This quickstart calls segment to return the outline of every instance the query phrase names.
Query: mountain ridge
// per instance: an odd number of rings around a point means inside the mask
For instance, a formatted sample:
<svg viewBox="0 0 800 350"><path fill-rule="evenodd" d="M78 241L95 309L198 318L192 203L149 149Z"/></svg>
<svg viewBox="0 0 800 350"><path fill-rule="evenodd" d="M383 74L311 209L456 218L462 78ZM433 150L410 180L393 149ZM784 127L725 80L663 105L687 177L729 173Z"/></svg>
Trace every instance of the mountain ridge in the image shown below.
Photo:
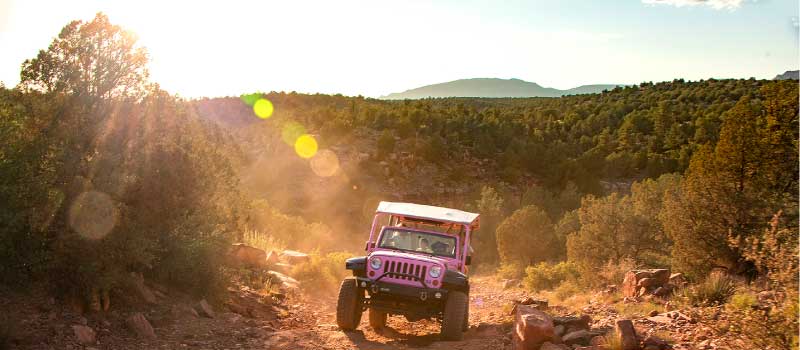
<svg viewBox="0 0 800 350"><path fill-rule="evenodd" d="M571 89L563 90L541 86L536 83L514 78L509 79L491 78L472 78L468 79L462 79L441 83L427 85L397 93L391 93L379 98L386 99L412 99L450 97L487 97L491 98L514 97L558 97L568 95L599 93L605 90L610 90L623 84L600 84L582 85Z"/></svg>

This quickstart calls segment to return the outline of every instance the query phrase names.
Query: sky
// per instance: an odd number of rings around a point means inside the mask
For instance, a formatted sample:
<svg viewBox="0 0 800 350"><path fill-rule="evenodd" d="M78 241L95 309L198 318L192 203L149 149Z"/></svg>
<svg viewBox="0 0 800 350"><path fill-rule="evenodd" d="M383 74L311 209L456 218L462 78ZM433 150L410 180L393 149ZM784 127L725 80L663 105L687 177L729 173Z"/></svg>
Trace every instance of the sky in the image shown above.
<svg viewBox="0 0 800 350"><path fill-rule="evenodd" d="M245 92L292 91L377 97L425 85L466 78L490 77L531 81L546 87L565 89L587 84L633 84L677 79L746 78L770 79L783 71L799 69L798 0L576 0L482 1L460 0L430 1L327 0L259 1L231 0L222 1L0 0L0 79L8 88L18 84L21 63L49 45L65 24L74 19L91 20L99 10L107 14L112 22L138 34L140 44L149 50L151 79L169 92L186 97L237 96Z"/></svg>

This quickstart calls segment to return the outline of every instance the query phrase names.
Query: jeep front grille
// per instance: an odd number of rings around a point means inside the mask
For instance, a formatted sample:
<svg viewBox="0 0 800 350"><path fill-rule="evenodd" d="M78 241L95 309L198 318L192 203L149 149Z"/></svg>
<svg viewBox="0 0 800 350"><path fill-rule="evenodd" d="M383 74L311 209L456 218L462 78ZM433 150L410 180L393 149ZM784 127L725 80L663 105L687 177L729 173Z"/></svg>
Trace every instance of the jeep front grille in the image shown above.
<svg viewBox="0 0 800 350"><path fill-rule="evenodd" d="M383 273L387 275L388 278L403 280L416 280L408 276L397 275L392 273L413 275L423 281L427 272L427 266L418 264L398 261L390 261L385 263Z"/></svg>

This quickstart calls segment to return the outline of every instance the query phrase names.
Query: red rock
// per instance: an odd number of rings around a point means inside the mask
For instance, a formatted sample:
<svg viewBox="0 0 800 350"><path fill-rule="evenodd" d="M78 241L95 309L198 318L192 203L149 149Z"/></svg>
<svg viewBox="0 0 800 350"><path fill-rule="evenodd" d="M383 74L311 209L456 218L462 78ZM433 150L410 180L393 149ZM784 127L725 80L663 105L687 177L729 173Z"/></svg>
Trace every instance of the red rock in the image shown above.
<svg viewBox="0 0 800 350"><path fill-rule="evenodd" d="M199 315L210 318L214 318L215 314L213 310L210 305L209 305L205 299L203 299L197 304L196 309Z"/></svg>
<svg viewBox="0 0 800 350"><path fill-rule="evenodd" d="M617 320L615 323L615 328L616 336L619 337L622 345L622 350L639 350L639 345L634 326L630 320Z"/></svg>
<svg viewBox="0 0 800 350"><path fill-rule="evenodd" d="M517 305L515 313L514 331L512 335L512 342L515 350L536 350L544 343L550 341L554 335L554 327L552 318L544 312L538 310L534 307L526 305Z"/></svg>
<svg viewBox="0 0 800 350"><path fill-rule="evenodd" d="M126 321L127 326L139 336L139 337L147 339L156 339L156 335L152 326L142 313L137 312L130 316Z"/></svg>
<svg viewBox="0 0 800 350"><path fill-rule="evenodd" d="M544 342L546 343L543 343L539 350L568 350L571 348L567 346L562 344L555 344L548 342Z"/></svg>
<svg viewBox="0 0 800 350"><path fill-rule="evenodd" d="M309 255L301 252L289 250L284 250L281 255L280 258L289 264L294 265L305 262L309 261L310 259Z"/></svg>
<svg viewBox="0 0 800 350"><path fill-rule="evenodd" d="M269 266L277 264L279 261L279 253L276 252L271 250L267 255L266 258L266 264L271 265Z"/></svg>
<svg viewBox="0 0 800 350"><path fill-rule="evenodd" d="M235 267L264 268L267 266L267 259L266 252L258 248L252 247L242 243L235 243L232 247L228 255L227 260L228 264Z"/></svg>
<svg viewBox="0 0 800 350"><path fill-rule="evenodd" d="M91 328L87 326L81 325L73 325L72 327L75 336L80 344L87 345L96 343L96 332Z"/></svg>

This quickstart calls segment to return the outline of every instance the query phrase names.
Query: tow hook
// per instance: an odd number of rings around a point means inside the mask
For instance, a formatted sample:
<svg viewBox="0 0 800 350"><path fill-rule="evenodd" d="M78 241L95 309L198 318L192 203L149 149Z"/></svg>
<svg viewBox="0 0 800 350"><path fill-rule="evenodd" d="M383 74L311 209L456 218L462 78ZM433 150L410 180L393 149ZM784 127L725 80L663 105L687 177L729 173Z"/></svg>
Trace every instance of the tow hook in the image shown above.
<svg viewBox="0 0 800 350"><path fill-rule="evenodd" d="M378 288L377 284L373 284L371 287L371 290L373 294L377 294L378 292Z"/></svg>
<svg viewBox="0 0 800 350"><path fill-rule="evenodd" d="M424 291L420 293L420 298L423 302L424 301L428 298L427 292Z"/></svg>

